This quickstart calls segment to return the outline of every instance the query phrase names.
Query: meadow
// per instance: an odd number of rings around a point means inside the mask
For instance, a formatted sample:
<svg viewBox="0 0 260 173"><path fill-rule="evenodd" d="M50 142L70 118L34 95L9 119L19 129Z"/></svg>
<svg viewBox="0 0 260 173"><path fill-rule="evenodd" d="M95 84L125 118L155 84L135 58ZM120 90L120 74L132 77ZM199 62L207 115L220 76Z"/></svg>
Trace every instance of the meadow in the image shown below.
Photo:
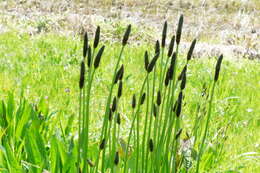
<svg viewBox="0 0 260 173"><path fill-rule="evenodd" d="M222 52L215 56L192 56L192 48L178 49L182 42L180 35L180 22L173 32L169 26L166 33L165 23L161 22L158 42L142 41L140 35L137 42L135 35L140 34L139 27L135 25L120 25L118 36L114 41L107 39L107 29L95 26L94 34L84 35L66 35L49 32L42 32L35 34L24 32L14 29L0 34L0 168L0 172L6 173L27 172L45 173L50 172L83 172L220 172L226 173L255 172L260 172L260 109L259 105L260 65L258 59L252 59L228 57ZM188 44L196 47L196 40Z"/></svg>

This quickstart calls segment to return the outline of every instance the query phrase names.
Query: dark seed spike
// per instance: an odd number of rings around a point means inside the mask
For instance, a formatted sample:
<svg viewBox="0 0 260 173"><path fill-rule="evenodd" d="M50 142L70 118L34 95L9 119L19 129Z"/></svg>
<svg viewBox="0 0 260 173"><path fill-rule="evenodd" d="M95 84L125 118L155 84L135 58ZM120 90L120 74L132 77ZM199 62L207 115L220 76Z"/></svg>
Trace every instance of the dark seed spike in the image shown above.
<svg viewBox="0 0 260 173"><path fill-rule="evenodd" d="M81 89L84 87L85 73L85 64L83 60L81 63L80 75L79 86L80 90Z"/></svg>
<svg viewBox="0 0 260 173"><path fill-rule="evenodd" d="M116 97L113 98L112 109L111 107L112 112L115 112L117 108L117 101Z"/></svg>
<svg viewBox="0 0 260 173"><path fill-rule="evenodd" d="M157 108L155 104L153 104L153 114L156 119L157 116Z"/></svg>
<svg viewBox="0 0 260 173"><path fill-rule="evenodd" d="M158 59L159 55L160 54L156 54L151 61L148 66L147 72L150 73L153 69Z"/></svg>
<svg viewBox="0 0 260 173"><path fill-rule="evenodd" d="M84 39L83 52L83 57L85 58L87 54L88 48L88 35L86 31L84 35Z"/></svg>
<svg viewBox="0 0 260 173"><path fill-rule="evenodd" d="M122 45L125 46L127 43L131 30L131 24L129 25L128 26L126 30L122 41Z"/></svg>
<svg viewBox="0 0 260 173"><path fill-rule="evenodd" d="M182 104L182 91L179 93L177 107L176 112L176 116L179 117L181 112Z"/></svg>
<svg viewBox="0 0 260 173"><path fill-rule="evenodd" d="M161 104L161 94L160 89L157 93L157 98L156 102L159 107Z"/></svg>
<svg viewBox="0 0 260 173"><path fill-rule="evenodd" d="M120 80L118 88L118 92L117 95L119 99L122 95L122 81Z"/></svg>
<svg viewBox="0 0 260 173"><path fill-rule="evenodd" d="M100 144L99 149L102 150L105 148L105 142L106 144L105 138L103 139L102 140Z"/></svg>
<svg viewBox="0 0 260 173"><path fill-rule="evenodd" d="M169 68L167 73L168 73L169 80L172 80L173 79L173 75L174 71L172 70L174 70L174 66L171 64Z"/></svg>
<svg viewBox="0 0 260 173"><path fill-rule="evenodd" d="M88 50L87 63L87 64L90 69L91 63L91 46L89 46Z"/></svg>
<svg viewBox="0 0 260 173"><path fill-rule="evenodd" d="M117 124L120 125L121 124L121 120L120 113L118 113L117 120Z"/></svg>
<svg viewBox="0 0 260 173"><path fill-rule="evenodd" d="M136 98L135 93L132 98L132 108L134 109L136 106Z"/></svg>
<svg viewBox="0 0 260 173"><path fill-rule="evenodd" d="M114 164L117 165L118 165L119 161L119 152L117 151L115 155Z"/></svg>
<svg viewBox="0 0 260 173"><path fill-rule="evenodd" d="M182 79L180 87L182 91L185 87L186 85L186 73L184 73Z"/></svg>
<svg viewBox="0 0 260 173"><path fill-rule="evenodd" d="M120 68L117 72L115 78L114 84L115 84L119 81L118 80L122 79L124 71L124 65L122 64Z"/></svg>
<svg viewBox="0 0 260 173"><path fill-rule="evenodd" d="M153 152L154 147L153 140L151 138L149 141L149 148L150 152Z"/></svg>
<svg viewBox="0 0 260 173"><path fill-rule="evenodd" d="M182 128L181 130L180 128L176 134L175 139L177 140L180 136L182 132Z"/></svg>
<svg viewBox="0 0 260 173"><path fill-rule="evenodd" d="M119 80L122 80L124 75L124 65L122 64L120 73L119 78Z"/></svg>
<svg viewBox="0 0 260 173"><path fill-rule="evenodd" d="M112 121L113 115L111 108L109 108L109 121Z"/></svg>
<svg viewBox="0 0 260 173"><path fill-rule="evenodd" d="M172 55L171 62L171 64L174 68L176 61L176 53L175 51Z"/></svg>
<svg viewBox="0 0 260 173"><path fill-rule="evenodd" d="M176 36L176 41L177 45L179 45L181 38L183 23L183 15L181 15L179 19L177 31Z"/></svg>
<svg viewBox="0 0 260 173"><path fill-rule="evenodd" d="M215 74L214 81L216 82L217 81L219 77L219 73L221 68L221 64L223 59L223 54L221 54L218 59L215 69Z"/></svg>
<svg viewBox="0 0 260 173"><path fill-rule="evenodd" d="M165 83L165 87L167 87L169 83L170 79L170 74L171 76L170 72L171 74L171 68L168 68L165 78L164 85Z"/></svg>
<svg viewBox="0 0 260 173"><path fill-rule="evenodd" d="M146 97L146 93L143 93L141 97L140 105L142 105L144 102Z"/></svg>
<svg viewBox="0 0 260 173"><path fill-rule="evenodd" d="M98 44L99 44L100 34L100 26L98 26L96 30L95 35L93 47L94 49L97 48Z"/></svg>
<svg viewBox="0 0 260 173"><path fill-rule="evenodd" d="M99 50L99 51L96 56L94 63L94 67L97 68L99 67L100 62L103 52L105 48L105 46L102 46Z"/></svg>
<svg viewBox="0 0 260 173"><path fill-rule="evenodd" d="M161 45L163 49L165 46L166 39L167 35L167 22L166 20L163 27L162 38L162 42Z"/></svg>
<svg viewBox="0 0 260 173"><path fill-rule="evenodd" d="M173 52L175 40L175 35L173 35L170 42L168 52L168 57L171 57Z"/></svg>
<svg viewBox="0 0 260 173"><path fill-rule="evenodd" d="M194 49L196 44L196 40L195 38L192 42L187 55L187 61L189 61L191 59L193 52Z"/></svg>
<svg viewBox="0 0 260 173"><path fill-rule="evenodd" d="M148 71L149 62L149 58L148 53L149 52L145 51L144 59L145 65L145 70Z"/></svg>
<svg viewBox="0 0 260 173"><path fill-rule="evenodd" d="M156 56L158 53L158 57L160 53L160 44L158 40L157 39L155 46L155 54Z"/></svg>
<svg viewBox="0 0 260 173"><path fill-rule="evenodd" d="M178 77L179 82L183 77L184 73L185 74L187 70L187 64L186 64L183 69L179 76Z"/></svg>

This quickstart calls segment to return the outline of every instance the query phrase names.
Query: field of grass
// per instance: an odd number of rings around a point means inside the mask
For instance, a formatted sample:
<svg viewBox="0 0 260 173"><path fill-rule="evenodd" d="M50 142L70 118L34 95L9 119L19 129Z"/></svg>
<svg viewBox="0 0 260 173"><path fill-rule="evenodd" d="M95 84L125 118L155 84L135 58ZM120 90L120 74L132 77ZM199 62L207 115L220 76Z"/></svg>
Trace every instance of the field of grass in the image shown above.
<svg viewBox="0 0 260 173"><path fill-rule="evenodd" d="M79 90L78 86L80 70L79 65L82 59L82 39L77 36L66 37L61 35L46 33L31 36L31 35L14 31L0 33L0 97L2 101L0 108L0 172L42 172L43 170L53 172L75 172L75 162L77 155L78 130ZM245 172L260 172L260 109L259 105L260 95L259 89L260 81L260 67L259 60L231 59L224 56L224 58L212 105L212 110L209 131L200 167L201 172L223 172L228 173ZM205 99L209 93L211 84L214 79L214 69L218 57L202 57L198 59L193 59L189 62L187 72L187 82L185 90L181 118L182 132L180 136L180 147L184 146L186 141L194 140L194 122L198 115L200 121L198 129L201 133L204 128L208 103ZM95 74L91 93L90 112L91 110L89 140L90 154L89 159L95 162L95 154L99 149L101 131L109 88L118 55L120 51L121 42L117 43L103 42L102 31L101 27L101 44L106 46L100 65ZM123 92L118 109L121 113L121 127L120 135L123 141L127 141L131 123L133 119L131 105L133 93L138 94L145 76L144 60L143 56L146 49L150 53L154 52L154 46L150 43L138 45L131 40L125 48L122 61L125 67L125 72L123 80ZM185 163L191 172L195 172L197 156L193 156L189 162ZM179 67L177 73L178 75L186 62L186 53L179 56ZM143 122L146 113L144 105L140 111L141 122ZM120 154L120 160L124 158L124 149L121 142L119 146ZM194 144L194 153L198 152L198 146ZM142 123L139 128L144 128ZM120 172L120 167L115 171Z"/></svg>

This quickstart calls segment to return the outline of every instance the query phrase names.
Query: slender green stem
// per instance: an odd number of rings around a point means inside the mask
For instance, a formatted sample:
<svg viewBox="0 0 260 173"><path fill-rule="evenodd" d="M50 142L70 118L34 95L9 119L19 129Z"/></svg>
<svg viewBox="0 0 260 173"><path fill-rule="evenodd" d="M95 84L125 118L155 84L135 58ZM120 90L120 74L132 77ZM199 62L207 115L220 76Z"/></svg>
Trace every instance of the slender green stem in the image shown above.
<svg viewBox="0 0 260 173"><path fill-rule="evenodd" d="M78 132L78 140L79 138L78 143L78 153L77 168L77 172L79 172L80 168L80 157L81 143L81 139L82 141L81 136L81 122L82 124L81 119L82 114L81 116L82 104L82 89L80 89L79 102L79 112L78 123L79 127Z"/></svg>
<svg viewBox="0 0 260 173"><path fill-rule="evenodd" d="M114 86L114 82L115 78L119 65L123 52L125 46L122 46L114 71L112 81L110 86L109 95L107 99L105 111L105 116L103 122L102 129L100 137L100 141L104 140L103 139L107 140L107 129L108 117L109 109L111 101L113 88ZM102 172L105 172L105 158L106 146L103 150L102 155ZM99 160L101 150L100 152L99 150L98 155L96 162L96 173L98 172Z"/></svg>
<svg viewBox="0 0 260 173"><path fill-rule="evenodd" d="M214 80L213 85L210 96L209 105L209 109L207 115L205 130L203 136L201 145L200 145L198 157L196 168L196 173L200 172L199 171L199 169L201 157L203 153L203 149L206 138L208 131L210 119L211 115L212 105L214 93L215 87L216 82Z"/></svg>
<svg viewBox="0 0 260 173"><path fill-rule="evenodd" d="M138 118L141 105L140 102L141 104L141 98L144 88L146 81L148 77L148 75L146 75L145 80L144 80L141 88L140 93L139 99L136 112L135 113L134 117L132 121L132 124L130 129L130 133L128 139L127 147L126 149L125 164L124 169L124 173L126 173L127 169L127 159L130 143L130 142L132 134L133 128L135 124L135 120ZM137 142L136 145L138 148L138 142L136 141Z"/></svg>
<svg viewBox="0 0 260 173"><path fill-rule="evenodd" d="M145 156L145 151L146 137L147 129L147 125L149 110L149 75L148 73L147 84L147 97L146 104L147 102L146 107L146 113L144 126L144 130L142 142L142 170L144 170Z"/></svg>

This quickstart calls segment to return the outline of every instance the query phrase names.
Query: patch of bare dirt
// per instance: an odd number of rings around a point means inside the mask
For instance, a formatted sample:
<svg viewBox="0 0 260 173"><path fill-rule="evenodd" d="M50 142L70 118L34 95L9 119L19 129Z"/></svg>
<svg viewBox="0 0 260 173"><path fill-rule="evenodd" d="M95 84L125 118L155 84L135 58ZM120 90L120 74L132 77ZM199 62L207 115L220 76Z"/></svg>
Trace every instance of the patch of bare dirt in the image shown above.
<svg viewBox="0 0 260 173"><path fill-rule="evenodd" d="M231 57L244 57L252 59L260 57L259 47L260 45L260 23L259 18L260 14L259 7L250 6L249 2L241 5L237 9L232 6L228 3L224 4L209 4L202 0L200 4L196 4L192 1L166 2L158 4L153 1L150 3L143 1L126 1L125 3L119 2L109 5L105 4L100 1L90 4L68 0L57 1L23 0L18 1L4 1L0 2L0 18L1 22L0 29L0 33L14 29L34 35L43 32L54 32L66 35L80 35L87 31L92 35L97 25L101 26L104 39L111 41L117 41L121 36L127 24L130 23L133 25L133 35L132 39L137 43L144 42L151 42L161 38L162 23L167 19L168 23L169 36L175 34L179 14L184 14L185 18L184 29L183 33L184 47L187 48L191 40L196 37L199 41L196 56L214 56L221 52Z"/></svg>

